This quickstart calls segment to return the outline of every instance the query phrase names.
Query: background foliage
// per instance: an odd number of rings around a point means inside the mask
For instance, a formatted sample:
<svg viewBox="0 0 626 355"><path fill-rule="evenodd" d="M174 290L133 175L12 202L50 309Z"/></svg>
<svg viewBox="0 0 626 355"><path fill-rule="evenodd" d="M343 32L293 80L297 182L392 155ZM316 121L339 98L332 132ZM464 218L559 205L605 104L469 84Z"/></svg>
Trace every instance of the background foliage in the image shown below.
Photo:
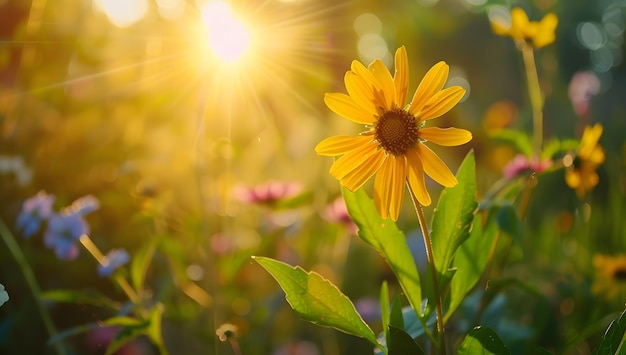
<svg viewBox="0 0 626 355"><path fill-rule="evenodd" d="M43 302L59 332L86 324L101 324L118 314L127 297L111 279L99 277L92 257L84 249L75 261L59 260L42 242L41 234L25 240L14 227L23 202L42 189L56 196L55 208L66 206L81 196L94 195L101 207L87 216L93 241L103 251L124 247L134 259L147 257L145 277L137 281L156 310L160 308L163 341L174 353L231 353L232 343L219 341L217 335L226 323L237 326L237 343L244 354L329 354L372 353L372 346L365 340L304 322L290 309L275 281L250 255L263 255L314 271L338 286L377 335L381 332L379 302L381 281L388 281L391 295L402 292L394 275L378 254L359 238L333 201L342 195L339 185L328 173L331 160L315 155L314 146L327 135L359 133L355 124L337 118L323 103L324 92L344 92L343 76L353 58L368 63L377 56L390 63L395 47L407 46L413 86L432 64L444 59L451 67L449 83L467 88L467 98L437 123L471 130L475 139L461 147L436 151L455 172L470 149L475 153L477 200L496 210L502 238L484 277L459 306L447 329L457 342L475 325L490 326L511 350L524 353L539 346L557 353L589 353L599 345L604 330L623 311L626 298L625 264L606 277L594 264L594 255L618 256L626 251L626 147L624 37L626 5L623 1L548 0L526 1L447 0L387 1L238 0L231 5L251 27L256 42L245 62L232 66L223 65L208 45L199 1L132 0L146 9L133 23L118 23L101 1L57 0L0 0L0 216L16 239L43 292L63 289L95 294L92 303L83 299ZM533 20L552 10L559 18L556 43L535 53L545 99L545 138L579 139L584 126L600 122L605 129L600 141L607 159L599 169L600 184L582 199L565 184L563 168L539 175L531 198L489 200L489 194L502 178L502 171L520 149L515 139L492 135L494 127L529 133L532 125L522 61L512 40L492 34L487 14L495 6L522 6ZM11 299L0 308L0 353L55 353L32 294L10 249L0 246L0 279ZM113 336L92 329L60 339L70 353L102 353ZM426 265L417 219L412 218L410 204L405 204L399 223L422 276ZM600 86L596 95L588 97L589 111L578 111L571 93L573 78L580 72L593 72ZM158 350L145 336L123 347L127 354L153 354ZM596 283L603 281L611 292L592 292ZM434 202L442 189L428 182ZM429 221L433 218L433 207L424 210ZM132 279L132 267L120 272ZM523 216L517 207L528 202Z"/></svg>

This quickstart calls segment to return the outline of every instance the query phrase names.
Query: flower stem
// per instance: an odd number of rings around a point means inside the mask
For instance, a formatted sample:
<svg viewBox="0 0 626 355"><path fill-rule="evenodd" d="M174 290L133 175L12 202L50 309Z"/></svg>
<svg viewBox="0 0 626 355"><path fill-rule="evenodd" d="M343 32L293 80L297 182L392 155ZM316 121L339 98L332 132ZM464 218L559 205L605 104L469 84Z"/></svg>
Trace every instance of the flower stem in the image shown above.
<svg viewBox="0 0 626 355"><path fill-rule="evenodd" d="M93 242L88 235L82 234L80 237L80 242L85 248L94 258L99 264L103 264L105 256L103 254L100 250ZM135 291L128 282L123 276L118 274L114 276L114 279L129 298L132 303L136 305L140 305L140 298Z"/></svg>
<svg viewBox="0 0 626 355"><path fill-rule="evenodd" d="M0 219L0 234L10 252L16 261L33 296L44 325L51 339L57 335L57 331L51 319L42 302L40 297L41 291L34 275L33 271L12 234L2 219ZM58 354L68 354L61 341L56 341L54 345Z"/></svg>
<svg viewBox="0 0 626 355"><path fill-rule="evenodd" d="M431 273L434 290L434 294L436 307L436 322L438 337L438 344L436 344L436 348L438 348L440 354L446 354L444 331L444 320L442 308L442 302L438 283L437 272L434 261L431 239L421 205L420 204L410 188L408 188L414 205L419 222L423 237L425 246L427 259Z"/></svg>
<svg viewBox="0 0 626 355"><path fill-rule="evenodd" d="M534 57L534 51L533 47L525 42L519 45L522 54L527 78L529 94L529 98L532 109L533 117L533 143L534 153L539 156L542 148L543 132L543 100Z"/></svg>

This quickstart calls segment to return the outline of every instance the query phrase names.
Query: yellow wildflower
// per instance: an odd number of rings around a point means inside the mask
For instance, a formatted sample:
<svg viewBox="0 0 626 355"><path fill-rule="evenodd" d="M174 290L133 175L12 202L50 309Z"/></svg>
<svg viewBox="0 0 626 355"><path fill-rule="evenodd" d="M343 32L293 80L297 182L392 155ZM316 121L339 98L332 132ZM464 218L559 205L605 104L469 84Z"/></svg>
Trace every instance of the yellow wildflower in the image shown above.
<svg viewBox="0 0 626 355"><path fill-rule="evenodd" d="M538 22L529 20L527 14L523 9L517 7L511 10L510 17L510 23L503 21L498 21L501 19L491 19L492 30L498 35L503 36L511 36L516 42L521 41L532 44L536 48L541 48L554 42L555 38L555 31L558 24L558 17L553 13L546 14L542 20Z"/></svg>
<svg viewBox="0 0 626 355"><path fill-rule="evenodd" d="M381 60L375 60L367 67L355 60L344 79L348 94L338 93L327 93L324 99L327 106L336 113L354 122L366 125L366 131L355 137L336 136L325 139L317 145L316 152L321 155L342 156L333 163L330 172L343 186L352 191L358 190L370 177L376 175L374 182L374 202L382 217L397 220L402 203L405 181L421 205L430 205L431 199L425 185L424 172L443 186L454 186L458 181L442 160L423 143L428 141L445 146L455 146L469 142L473 136L469 131L453 128L424 127L426 121L443 115L458 103L466 91L458 85L441 90L447 79L449 66L443 61L434 65L423 78L410 103L406 103L409 77L408 58L404 47L400 47L395 53L395 74L393 78Z"/></svg>
<svg viewBox="0 0 626 355"><path fill-rule="evenodd" d="M615 299L620 298L622 301L626 295L626 255L623 254L615 256L601 255L594 255L593 262L595 270L595 274L592 286L592 293L609 299Z"/></svg>
<svg viewBox="0 0 626 355"><path fill-rule="evenodd" d="M602 133L603 129L600 124L596 124L592 127L586 127L583 133L579 147L575 158L566 164L565 179L568 186L576 190L577 195L582 198L585 194L593 189L599 183L599 177L596 170L605 160L605 154L603 149L598 143Z"/></svg>

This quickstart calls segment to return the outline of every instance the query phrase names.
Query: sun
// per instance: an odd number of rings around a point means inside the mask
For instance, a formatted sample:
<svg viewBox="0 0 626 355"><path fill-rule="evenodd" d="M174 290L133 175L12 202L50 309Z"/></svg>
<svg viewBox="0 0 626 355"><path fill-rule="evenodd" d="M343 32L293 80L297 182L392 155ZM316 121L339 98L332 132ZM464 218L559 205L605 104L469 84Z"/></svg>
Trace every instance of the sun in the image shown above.
<svg viewBox="0 0 626 355"><path fill-rule="evenodd" d="M238 61L250 50L251 44L251 37L249 29L246 26L232 11L228 3L221 1L212 1L203 6L202 12L202 19L208 31L208 44L213 54L222 61L226 63L234 63Z"/></svg>

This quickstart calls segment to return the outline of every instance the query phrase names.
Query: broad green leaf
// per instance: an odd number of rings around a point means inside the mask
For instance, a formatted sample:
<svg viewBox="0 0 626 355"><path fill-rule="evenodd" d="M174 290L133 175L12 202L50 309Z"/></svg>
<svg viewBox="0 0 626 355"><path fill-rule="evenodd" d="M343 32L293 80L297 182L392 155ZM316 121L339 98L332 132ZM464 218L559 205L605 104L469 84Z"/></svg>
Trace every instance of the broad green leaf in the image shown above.
<svg viewBox="0 0 626 355"><path fill-rule="evenodd" d="M152 259L157 243L157 238L151 238L150 242L146 246L142 248L133 256L130 267L130 274L132 283L135 290L140 293L143 291L143 286L145 278L150 262Z"/></svg>
<svg viewBox="0 0 626 355"><path fill-rule="evenodd" d="M343 193L349 214L359 228L358 234L360 238L375 249L387 262L394 273L410 304L417 314L421 316L421 307L422 297L420 280L416 264L406 242L405 236L391 219L382 219L373 202L362 189L352 192L344 188Z"/></svg>
<svg viewBox="0 0 626 355"><path fill-rule="evenodd" d="M274 277L286 294L286 299L292 308L304 319L318 325L331 327L343 332L367 339L375 345L380 347L373 332L358 313L352 302L334 285L316 272L307 272L298 266L294 267L287 264L270 258L254 256L252 258Z"/></svg>
<svg viewBox="0 0 626 355"><path fill-rule="evenodd" d="M390 325L388 330L389 338L388 343L388 347L389 355L404 355L409 354L414 355L425 354L424 352L418 345L411 336L401 329Z"/></svg>
<svg viewBox="0 0 626 355"><path fill-rule="evenodd" d="M114 309L120 309L121 304L95 291L88 291L70 290L58 289L56 290L51 290L40 293L40 297L45 300L66 303L87 304L96 306L107 307Z"/></svg>
<svg viewBox="0 0 626 355"><path fill-rule="evenodd" d="M476 327L470 331L468 335L464 339L457 351L457 355L488 355L492 354L497 355L507 355L511 353L494 331L490 328L486 327Z"/></svg>
<svg viewBox="0 0 626 355"><path fill-rule="evenodd" d="M469 236L469 231L477 204L475 200L476 183L474 153L470 151L459 168L456 175L458 182L456 186L444 189L441 195L433 216L431 237L434 262L437 271L440 276L438 281L440 290L446 286L452 276L450 269L451 262L458 248Z"/></svg>
<svg viewBox="0 0 626 355"><path fill-rule="evenodd" d="M450 303L444 317L444 322L447 322L468 294L480 279L488 262L489 254L497 234L497 229L494 223L488 223L484 230L480 219L480 215L477 215L473 224L470 236L459 248L453 260L453 265L456 271L451 281L450 288Z"/></svg>
<svg viewBox="0 0 626 355"><path fill-rule="evenodd" d="M620 317L612 322L611 323L603 336L598 346L593 353L594 355L613 354L617 354L621 355L626 354L626 310L620 314Z"/></svg>

